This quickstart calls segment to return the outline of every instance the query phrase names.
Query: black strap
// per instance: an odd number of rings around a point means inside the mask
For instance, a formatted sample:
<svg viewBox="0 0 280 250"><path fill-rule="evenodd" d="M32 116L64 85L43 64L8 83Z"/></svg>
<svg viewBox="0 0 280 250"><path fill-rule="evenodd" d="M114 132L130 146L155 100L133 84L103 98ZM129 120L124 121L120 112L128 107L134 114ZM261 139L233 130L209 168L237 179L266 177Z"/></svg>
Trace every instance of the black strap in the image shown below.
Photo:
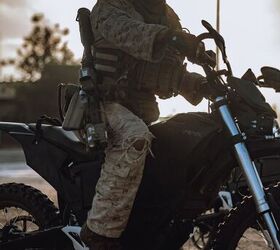
<svg viewBox="0 0 280 250"><path fill-rule="evenodd" d="M53 118L46 115L41 116L37 121L36 124L36 130L41 130L43 122L44 123L49 124L55 126L60 126L62 125L61 120L60 122L57 118Z"/></svg>
<svg viewBox="0 0 280 250"><path fill-rule="evenodd" d="M66 85L62 83L58 85L58 93L57 98L58 102L59 116L62 122L64 121L64 117L62 107L62 88L66 87L64 86Z"/></svg>
<svg viewBox="0 0 280 250"><path fill-rule="evenodd" d="M232 136L231 140L233 145L237 145L236 144L244 142L246 138L245 136L241 134L236 134L238 135Z"/></svg>
<svg viewBox="0 0 280 250"><path fill-rule="evenodd" d="M56 118L52 118L46 115L43 115L38 119L36 123L35 136L34 143L38 143L41 139L43 135L42 126L43 123L49 124L55 126L60 126L62 125L61 121L60 121Z"/></svg>
<svg viewBox="0 0 280 250"><path fill-rule="evenodd" d="M228 100L227 99L223 99L221 100L220 100L216 102L214 102L211 106L212 109L219 109L220 107L228 104Z"/></svg>

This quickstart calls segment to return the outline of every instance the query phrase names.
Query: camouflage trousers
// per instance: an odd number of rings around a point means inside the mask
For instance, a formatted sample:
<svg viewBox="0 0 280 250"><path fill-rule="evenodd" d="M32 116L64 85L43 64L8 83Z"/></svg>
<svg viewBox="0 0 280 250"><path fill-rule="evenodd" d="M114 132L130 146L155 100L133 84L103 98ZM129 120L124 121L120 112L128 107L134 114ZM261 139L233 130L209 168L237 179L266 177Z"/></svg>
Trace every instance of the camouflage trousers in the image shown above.
<svg viewBox="0 0 280 250"><path fill-rule="evenodd" d="M146 155L149 150L153 136L146 125L142 120L120 104L116 103L106 103L104 107L109 127L108 132L108 146L105 151L106 155L104 163L101 170L101 174L96 187L96 194L93 200L92 207L88 214L87 225L93 232L106 237L115 238L119 238L126 227L133 204L142 178ZM141 145L140 148L135 146L137 143Z"/></svg>

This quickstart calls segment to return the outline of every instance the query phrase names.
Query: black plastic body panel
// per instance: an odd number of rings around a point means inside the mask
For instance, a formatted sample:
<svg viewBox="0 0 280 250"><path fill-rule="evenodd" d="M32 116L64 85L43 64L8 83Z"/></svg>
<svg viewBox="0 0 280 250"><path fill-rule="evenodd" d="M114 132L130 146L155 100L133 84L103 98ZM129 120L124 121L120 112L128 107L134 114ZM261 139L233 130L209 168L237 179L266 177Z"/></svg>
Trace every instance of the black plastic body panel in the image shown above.
<svg viewBox="0 0 280 250"><path fill-rule="evenodd" d="M87 212L91 206L93 196L95 192L95 186L100 175L100 170L103 159L102 157L93 156L94 161L89 159L90 157L83 158L79 151L77 152L69 152L69 145L63 147L62 143L59 145L48 138L41 134L39 135L26 124L10 123L0 123L0 130L6 132L21 144L25 155L27 165L30 167L44 179L56 190L60 201L64 201L58 205L60 205L62 210L66 207L75 213L80 223L82 224L86 218ZM58 137L57 140L62 137Z"/></svg>

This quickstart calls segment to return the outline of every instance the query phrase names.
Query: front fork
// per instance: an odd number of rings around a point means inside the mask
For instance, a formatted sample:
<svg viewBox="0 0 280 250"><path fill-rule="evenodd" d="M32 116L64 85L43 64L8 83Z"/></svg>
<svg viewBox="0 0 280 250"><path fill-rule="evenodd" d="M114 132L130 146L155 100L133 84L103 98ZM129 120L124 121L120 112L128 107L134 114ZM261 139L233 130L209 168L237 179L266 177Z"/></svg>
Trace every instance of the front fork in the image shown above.
<svg viewBox="0 0 280 250"><path fill-rule="evenodd" d="M245 177L250 190L255 202L257 211L262 217L266 225L272 241L274 245L275 249L280 250L280 244L278 238L279 229L271 211L265 195L264 188L258 173L256 169L255 165L251 159L248 151L245 144L242 139L242 135L232 116L230 111L225 97L217 97L213 105L219 112L229 132L233 139L234 143L234 149L236 157Z"/></svg>

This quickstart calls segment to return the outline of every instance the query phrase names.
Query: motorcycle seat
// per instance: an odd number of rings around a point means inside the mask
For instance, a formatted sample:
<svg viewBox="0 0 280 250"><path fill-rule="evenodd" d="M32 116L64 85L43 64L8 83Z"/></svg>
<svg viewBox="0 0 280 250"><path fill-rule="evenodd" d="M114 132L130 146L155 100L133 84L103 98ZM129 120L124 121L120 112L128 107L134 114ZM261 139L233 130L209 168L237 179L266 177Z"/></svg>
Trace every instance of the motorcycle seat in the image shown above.
<svg viewBox="0 0 280 250"><path fill-rule="evenodd" d="M55 145L65 151L82 157L83 159L88 160L94 160L96 157L96 152L91 151L87 151L86 148L85 144L79 139L75 132L72 131L68 131L64 130L61 126L56 126L44 124L43 123L39 132L41 137L43 138L47 141ZM36 131L36 124L29 124L29 127L34 131Z"/></svg>

